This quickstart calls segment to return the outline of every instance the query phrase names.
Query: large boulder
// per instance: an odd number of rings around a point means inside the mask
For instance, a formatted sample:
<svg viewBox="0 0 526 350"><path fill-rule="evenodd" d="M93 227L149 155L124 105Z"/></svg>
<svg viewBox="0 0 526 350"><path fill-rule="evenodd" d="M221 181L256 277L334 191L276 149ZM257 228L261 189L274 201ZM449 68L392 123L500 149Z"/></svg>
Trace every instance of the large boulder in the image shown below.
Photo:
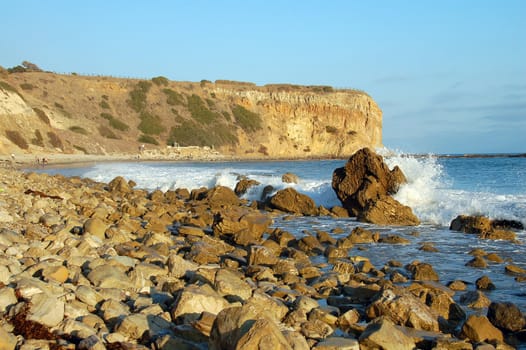
<svg viewBox="0 0 526 350"><path fill-rule="evenodd" d="M487 317L483 316L475 315L470 315L462 327L460 337L467 338L474 342L493 341L503 341L503 336L502 332L491 324Z"/></svg>
<svg viewBox="0 0 526 350"><path fill-rule="evenodd" d="M398 189L400 185L406 182L405 176L397 166L391 171L384 162L382 157L367 148L363 148L351 156L344 167L338 168L334 170L332 180L332 186L343 205L354 217L364 209L368 201L378 199L380 196L394 194Z"/></svg>
<svg viewBox="0 0 526 350"><path fill-rule="evenodd" d="M238 349L292 349L272 318L263 311L254 308L250 305L245 305L241 307L230 307L219 312L214 322L210 333L209 344L209 348L215 350Z"/></svg>
<svg viewBox="0 0 526 350"><path fill-rule="evenodd" d="M524 328L526 324L526 321L521 311L515 304L508 302L500 303L496 302L492 302L488 309L487 316L490 322L495 326L505 331L514 332L518 331Z"/></svg>
<svg viewBox="0 0 526 350"><path fill-rule="evenodd" d="M270 205L274 208L287 212L305 215L317 215L318 210L314 201L309 197L296 191L296 190L290 187L279 191L270 199Z"/></svg>
<svg viewBox="0 0 526 350"><path fill-rule="evenodd" d="M365 148L358 151L350 157L345 166L334 170L332 180L332 187L343 206L352 216L356 216L361 221L384 225L418 225L419 221L409 207L403 205L390 196L398 191L400 185L407 181L402 171L396 166L391 170L384 162L382 157L369 149Z"/></svg>

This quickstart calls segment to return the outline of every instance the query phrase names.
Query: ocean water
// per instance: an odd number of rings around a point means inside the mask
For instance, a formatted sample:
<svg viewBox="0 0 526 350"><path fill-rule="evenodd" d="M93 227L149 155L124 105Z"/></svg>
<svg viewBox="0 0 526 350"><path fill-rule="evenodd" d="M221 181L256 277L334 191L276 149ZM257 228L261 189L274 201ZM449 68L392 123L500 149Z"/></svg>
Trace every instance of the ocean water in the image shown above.
<svg viewBox="0 0 526 350"><path fill-rule="evenodd" d="M301 237L304 231L314 232L319 229L330 232L336 228L343 229L344 233L333 235L337 238L348 235L355 226L362 226L384 234L397 234L411 240L409 245L371 244L356 246L349 254L367 257L379 269L393 258L405 264L416 260L432 264L439 275L442 283L458 279L467 282L469 291L475 289L475 281L484 274L491 278L497 289L485 292L492 301L512 301L526 314L526 283L516 281L515 276L505 273L505 267L509 262L526 269L526 231L517 232L519 243L512 243L505 241L482 240L473 235L450 231L448 227L451 220L460 214L482 214L494 218L519 220L526 226L526 158L458 158L416 157L390 153L384 160L391 167L399 165L409 181L402 186L395 197L401 202L411 207L423 223L415 227L383 227L357 222L354 218L336 219L326 217L276 218L273 226L282 228ZM277 190L290 186L314 199L317 204L328 208L340 204L331 186L332 171L345 164L345 160L314 160L310 161L225 162L140 162L104 163L78 168L49 168L37 170L69 176L88 177L97 181L109 182L118 175L134 180L139 188L167 190L178 188L212 187L218 185L234 188L240 176L246 176L261 183L244 196L249 199L260 199L265 186L272 185ZM468 252L479 247L489 253L496 253L504 259L506 263L489 263L485 270L464 266L472 257ZM281 176L287 172L295 173L300 179L299 184L286 184L281 181ZM439 252L424 252L418 248L424 243L432 243ZM324 257L314 257L315 262L323 262ZM456 296L457 300L463 292L458 292Z"/></svg>

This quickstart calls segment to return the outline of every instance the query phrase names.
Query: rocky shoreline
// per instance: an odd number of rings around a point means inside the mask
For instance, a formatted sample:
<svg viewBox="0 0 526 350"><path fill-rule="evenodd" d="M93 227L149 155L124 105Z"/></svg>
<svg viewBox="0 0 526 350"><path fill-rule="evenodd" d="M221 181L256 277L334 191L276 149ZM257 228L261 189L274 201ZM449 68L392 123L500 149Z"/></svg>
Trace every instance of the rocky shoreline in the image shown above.
<svg viewBox="0 0 526 350"><path fill-rule="evenodd" d="M483 292L492 287L487 278L477 281L477 291L467 291L463 281L442 285L431 265L415 261L405 267L393 260L381 267L374 266L366 259L348 255L352 245L368 242L383 244L403 243L397 235L381 236L358 226L344 238L336 239L327 232L319 231L296 237L286 231L271 228L272 219L292 211L302 215L345 216L344 208L317 208L308 200L289 190L265 202L246 202L230 189L223 187L148 192L134 188L134 183L119 177L107 184L85 179L23 172L5 167L0 169L0 349L326 349L511 349L526 341L525 320L520 310L511 303L492 303ZM491 238L496 234L512 235L496 223L458 219L454 229ZM508 263L509 272L526 277L526 272ZM326 263L314 263L310 257L326 256ZM454 293L462 293L462 305L453 300ZM366 192L379 191L376 186L366 188Z"/></svg>

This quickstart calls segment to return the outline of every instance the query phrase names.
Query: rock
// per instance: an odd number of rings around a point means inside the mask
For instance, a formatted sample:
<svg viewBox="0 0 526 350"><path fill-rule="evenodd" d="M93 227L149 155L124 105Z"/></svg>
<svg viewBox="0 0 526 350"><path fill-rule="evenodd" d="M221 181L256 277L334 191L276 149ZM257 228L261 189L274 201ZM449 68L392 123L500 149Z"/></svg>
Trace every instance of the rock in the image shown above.
<svg viewBox="0 0 526 350"><path fill-rule="evenodd" d="M227 207L228 206L237 206L240 202L239 198L233 190L228 187L224 186L216 186L209 190L207 190L204 196L204 199L207 200L211 208L219 208L223 206Z"/></svg>
<svg viewBox="0 0 526 350"><path fill-rule="evenodd" d="M233 307L222 310L217 316L212 327L209 340L209 349L214 350L241 349L292 349L279 329L276 324L263 314L258 313L258 311L249 306L243 306L241 307Z"/></svg>
<svg viewBox="0 0 526 350"><path fill-rule="evenodd" d="M370 243L376 242L379 238L379 234L363 228L361 227L357 227L352 230L352 231L350 235L345 238L346 241L348 241L353 244Z"/></svg>
<svg viewBox="0 0 526 350"><path fill-rule="evenodd" d="M491 324L491 323L486 316L470 315L462 327L460 334L462 337L469 338L472 342L493 341L498 341L503 342L503 337L502 332Z"/></svg>
<svg viewBox="0 0 526 350"><path fill-rule="evenodd" d="M168 321L158 316L152 315L148 315L141 313L136 313L125 316L115 327L115 331L123 335L128 339L133 340L137 340L144 339L144 337L151 338L163 333L169 332L173 325Z"/></svg>
<svg viewBox="0 0 526 350"><path fill-rule="evenodd" d="M496 289L496 287L488 276L483 276L476 280L476 285L477 289L482 290L492 290Z"/></svg>
<svg viewBox="0 0 526 350"><path fill-rule="evenodd" d="M510 264L505 266L505 272L509 273L514 274L526 275L526 269L520 267L515 265Z"/></svg>
<svg viewBox="0 0 526 350"><path fill-rule="evenodd" d="M174 304L171 314L174 320L180 318L186 323L197 320L203 312L208 312L214 314L218 314L220 311L229 306L229 303L207 284L199 286L195 285L190 285L184 288L179 294Z"/></svg>
<svg viewBox="0 0 526 350"><path fill-rule="evenodd" d="M274 298L262 292L256 290L253 294L244 304L252 306L256 310L262 315L265 311L276 323L281 322L286 315L289 311L288 307L278 298Z"/></svg>
<svg viewBox="0 0 526 350"><path fill-rule="evenodd" d="M360 345L358 340L350 338L336 337L329 337L317 343L313 350L360 350Z"/></svg>
<svg viewBox="0 0 526 350"><path fill-rule="evenodd" d="M102 340L96 335L92 335L82 340L81 340L78 345L77 349L80 350L105 350L106 348Z"/></svg>
<svg viewBox="0 0 526 350"><path fill-rule="evenodd" d="M330 325L320 320L317 319L313 320L309 320L301 324L301 333L308 339L314 339L319 340L324 339L331 335L334 331Z"/></svg>
<svg viewBox="0 0 526 350"><path fill-rule="evenodd" d="M251 179L244 178L239 181L236 185L233 191L237 194L235 195L241 196L247 192L251 187L256 186L261 184L258 181Z"/></svg>
<svg viewBox="0 0 526 350"><path fill-rule="evenodd" d="M1 325L0 328L0 350L14 350L16 346L18 341L16 336L14 334L7 332Z"/></svg>
<svg viewBox="0 0 526 350"><path fill-rule="evenodd" d="M526 321L521 311L515 304L508 302L500 303L496 302L492 302L489 306L487 314L487 317L492 324L497 327L505 331L512 332L516 332L522 330L526 325Z"/></svg>
<svg viewBox="0 0 526 350"><path fill-rule="evenodd" d="M113 192L128 193L132 191L132 188L128 182L121 176L117 176L112 180L108 183L108 191Z"/></svg>
<svg viewBox="0 0 526 350"><path fill-rule="evenodd" d="M406 292L396 293L392 290L385 288L378 296L366 309L366 314L369 319L373 319L380 316L387 316L396 324L411 327L417 329L437 332L439 329L439 325L435 315L431 311L429 307L411 294Z"/></svg>
<svg viewBox="0 0 526 350"><path fill-rule="evenodd" d="M487 267L487 263L483 257L479 256L475 256L472 260L468 261L465 265L470 267L479 268L485 268Z"/></svg>
<svg viewBox="0 0 526 350"><path fill-rule="evenodd" d="M226 269L220 269L216 274L214 284L215 290L219 293L225 297L232 298L239 301L243 301L249 298L252 294L252 289L248 283L242 279L236 274Z"/></svg>
<svg viewBox="0 0 526 350"><path fill-rule="evenodd" d="M111 265L102 265L96 267L88 274L87 278L94 286L102 288L114 288L127 289L132 286L131 282L126 274L122 270L115 266Z"/></svg>
<svg viewBox="0 0 526 350"><path fill-rule="evenodd" d="M457 280L450 282L448 285L449 288L454 291L463 291L467 289L466 285L463 281Z"/></svg>
<svg viewBox="0 0 526 350"><path fill-rule="evenodd" d="M53 327L58 325L63 320L64 316L65 305L63 301L53 296L53 297L47 295L43 293L39 293L32 297L30 303L26 319L48 327Z"/></svg>
<svg viewBox="0 0 526 350"><path fill-rule="evenodd" d="M245 208L236 208L238 207L220 211L214 217L214 221L212 227L215 236L219 237L224 236L232 237L236 244L246 245L259 242L262 236L272 222L272 219L267 215L252 211Z"/></svg>
<svg viewBox="0 0 526 350"><path fill-rule="evenodd" d="M199 265L193 262L187 260L175 253L171 253L168 258L167 264L168 266L169 275L177 278L181 278L185 276L190 272L196 271L198 269Z"/></svg>
<svg viewBox="0 0 526 350"><path fill-rule="evenodd" d="M482 216L476 216L458 215L450 224L450 230L480 235L478 236L483 239L506 240L515 241L516 237L515 233L511 231L500 229L505 226L501 225L499 220L493 221L486 217Z"/></svg>
<svg viewBox="0 0 526 350"><path fill-rule="evenodd" d="M420 224L419 220L413 213L410 207L403 205L390 196L383 196L375 201L369 201L363 210L359 213L357 217L359 221L381 225L402 226L415 226Z"/></svg>
<svg viewBox="0 0 526 350"><path fill-rule="evenodd" d="M374 321L369 324L359 338L360 350L386 349L393 350L411 350L416 348L415 344L411 337L410 337L394 326L392 322L383 318Z"/></svg>
<svg viewBox="0 0 526 350"><path fill-rule="evenodd" d="M281 179L283 183L291 183L298 184L299 182L299 177L292 173L288 172L284 174L283 174Z"/></svg>
<svg viewBox="0 0 526 350"><path fill-rule="evenodd" d="M63 266L51 266L44 268L42 271L42 276L43 276L45 280L49 281L50 280L60 283L64 283L68 278L69 274L69 272L67 268Z"/></svg>
<svg viewBox="0 0 526 350"><path fill-rule="evenodd" d="M369 201L374 201L382 196L394 194L400 185L406 182L405 177L397 166L391 171L383 161L383 158L367 148L363 148L352 155L347 162L344 167L335 169L333 173L332 182L332 186L343 206L348 212L354 216L363 211Z"/></svg>
<svg viewBox="0 0 526 350"><path fill-rule="evenodd" d="M279 259L274 254L271 250L264 246L258 245L251 245L250 248L248 258L249 265L258 265L271 266L276 265Z"/></svg>
<svg viewBox="0 0 526 350"><path fill-rule="evenodd" d="M109 225L108 226L105 222L98 218L91 218L87 220L86 220L83 226L84 233L90 234L95 236L101 239L105 239L105 233Z"/></svg>
<svg viewBox="0 0 526 350"><path fill-rule="evenodd" d="M291 347L295 350L310 350L310 347L305 338L300 332L297 331L287 330L282 331L282 332L285 338Z"/></svg>
<svg viewBox="0 0 526 350"><path fill-rule="evenodd" d="M427 263L422 263L415 261L407 266L407 270L411 272L413 280L426 281L438 281L440 276L436 273L431 265Z"/></svg>
<svg viewBox="0 0 526 350"><path fill-rule="evenodd" d="M304 215L311 215L309 216L317 215L318 210L314 201L309 197L296 191L295 189L291 188L287 188L278 191L275 195L271 197L269 203L271 207L278 209L282 211Z"/></svg>
<svg viewBox="0 0 526 350"><path fill-rule="evenodd" d="M478 291L469 291L465 293L460 296L460 302L465 305L472 308L479 309L488 307L491 303L491 302L482 292L477 290Z"/></svg>
<svg viewBox="0 0 526 350"><path fill-rule="evenodd" d="M7 308L17 303L18 301L16 297L15 292L13 288L5 287L4 288L0 288L0 313L2 313L6 312Z"/></svg>

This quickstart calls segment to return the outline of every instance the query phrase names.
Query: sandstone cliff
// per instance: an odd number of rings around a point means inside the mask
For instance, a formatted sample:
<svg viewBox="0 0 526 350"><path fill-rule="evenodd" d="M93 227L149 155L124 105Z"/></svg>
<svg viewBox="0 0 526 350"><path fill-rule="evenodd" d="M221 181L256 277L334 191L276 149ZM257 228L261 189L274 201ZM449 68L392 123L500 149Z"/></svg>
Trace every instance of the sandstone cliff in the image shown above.
<svg viewBox="0 0 526 350"><path fill-rule="evenodd" d="M352 90L342 90L317 86L275 85L257 86L253 84L227 81L175 82L162 77L145 80L65 75L42 72L7 73L0 77L0 153L21 152L32 153L53 152L103 154L115 152L135 152L140 144L147 143L149 148L165 149L169 145L189 146L194 145L211 147L222 153L246 158L284 158L345 157L362 147L380 147L382 142L382 113L373 99L363 92Z"/></svg>

